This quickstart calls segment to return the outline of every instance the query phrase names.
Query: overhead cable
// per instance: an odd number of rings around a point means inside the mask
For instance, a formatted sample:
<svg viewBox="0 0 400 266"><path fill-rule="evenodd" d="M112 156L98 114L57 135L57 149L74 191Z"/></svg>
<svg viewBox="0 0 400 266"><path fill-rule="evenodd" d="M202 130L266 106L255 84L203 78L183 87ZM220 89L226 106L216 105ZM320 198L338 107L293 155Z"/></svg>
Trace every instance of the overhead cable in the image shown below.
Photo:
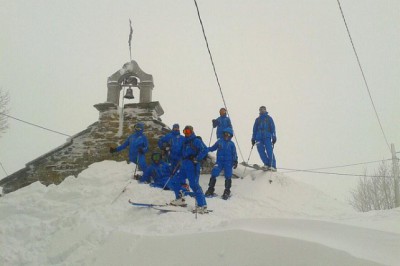
<svg viewBox="0 0 400 266"><path fill-rule="evenodd" d="M198 16L199 21L201 26L204 38L208 52L210 58L214 73L220 92L227 114L229 115L229 112L226 103L219 80L218 76L214 62L211 52L208 42L204 27L200 14L200 13L197 2L198 1L194 0ZM244 160L241 150L235 133L234 136L239 152L241 156L242 160Z"/></svg>
<svg viewBox="0 0 400 266"><path fill-rule="evenodd" d="M377 119L384 138L389 150L391 150L389 143L387 139L384 131L378 114L373 100L371 95L370 91L365 75L358 56L357 52L350 33L344 14L339 0L337 0L345 26L347 30L348 35L354 51L358 64L359 67L361 71L364 82L366 86L367 91L375 113Z"/></svg>
<svg viewBox="0 0 400 266"><path fill-rule="evenodd" d="M3 115L13 119L30 125L33 126L49 131L55 133L69 137L71 137L71 135L65 134L48 128L32 123L22 120L12 116L8 115L4 113L0 113L0 115Z"/></svg>
<svg viewBox="0 0 400 266"><path fill-rule="evenodd" d="M292 172L303 172L321 174L335 175L346 176L353 176L362 177L379 178L393 178L393 176L380 176L372 175L372 176L361 174L351 174L343 173L327 172L308 170L294 169L286 168L278 168L284 170L289 170ZM284 173L288 173L290 172L286 172Z"/></svg>
<svg viewBox="0 0 400 266"><path fill-rule="evenodd" d="M300 171L306 171L323 170L330 169L341 168L353 166L359 165L363 165L368 164L382 162L391 160L393 159L382 159L384 160L380 160L365 162L355 163L351 164L335 166L327 167L314 168L310 169L298 170L291 170L283 173L288 173Z"/></svg>

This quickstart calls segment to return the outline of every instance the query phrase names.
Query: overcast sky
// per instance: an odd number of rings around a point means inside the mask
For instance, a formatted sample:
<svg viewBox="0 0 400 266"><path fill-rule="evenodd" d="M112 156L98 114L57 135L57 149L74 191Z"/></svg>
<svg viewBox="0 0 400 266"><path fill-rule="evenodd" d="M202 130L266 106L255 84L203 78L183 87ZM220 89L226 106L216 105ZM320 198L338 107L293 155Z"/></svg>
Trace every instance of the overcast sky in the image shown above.
<svg viewBox="0 0 400 266"><path fill-rule="evenodd" d="M196 133L208 143L211 131L211 119L216 118L223 103L212 68L193 1L175 0L110 1L46 0L33 1L0 0L0 87L10 93L10 115L73 136L98 120L98 111L92 106L106 101L107 89L107 78L129 61L129 18L133 24L132 57L145 72L154 75L153 101L160 101L165 113L161 118L169 127L174 123L193 125ZM250 153L252 127L260 106L264 104L276 123L278 141L275 148L278 168L305 169L350 164L391 158L391 154L378 123L336 0L259 0L233 1L197 0L223 92L243 157L246 161ZM369 0L357 1L341 0L341 5L380 119L389 144L394 143L400 152L400 0ZM9 174L23 168L26 163L66 142L66 137L9 119L9 129L0 139L0 162ZM348 173L362 174L365 167L371 170L378 165L368 165L336 170ZM249 162L262 163L254 150ZM140 93L135 89L135 99L127 102L137 102ZM6 174L0 168L0 179Z"/></svg>

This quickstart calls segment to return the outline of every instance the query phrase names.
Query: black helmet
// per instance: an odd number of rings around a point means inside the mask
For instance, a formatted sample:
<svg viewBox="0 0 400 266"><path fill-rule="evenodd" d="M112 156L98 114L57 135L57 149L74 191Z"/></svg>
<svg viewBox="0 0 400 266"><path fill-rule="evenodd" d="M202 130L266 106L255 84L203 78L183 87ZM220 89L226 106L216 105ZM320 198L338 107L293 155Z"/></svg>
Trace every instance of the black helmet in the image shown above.
<svg viewBox="0 0 400 266"><path fill-rule="evenodd" d="M155 163L159 163L160 162L162 158L162 154L159 152L153 152L151 156L151 160Z"/></svg>

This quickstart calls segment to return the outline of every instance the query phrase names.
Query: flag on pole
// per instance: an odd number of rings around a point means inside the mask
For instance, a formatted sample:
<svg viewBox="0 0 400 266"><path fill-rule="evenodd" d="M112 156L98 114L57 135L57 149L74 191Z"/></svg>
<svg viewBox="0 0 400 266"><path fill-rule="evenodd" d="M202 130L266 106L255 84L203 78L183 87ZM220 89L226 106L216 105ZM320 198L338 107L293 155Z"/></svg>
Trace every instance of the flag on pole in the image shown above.
<svg viewBox="0 0 400 266"><path fill-rule="evenodd" d="M128 44L129 42L129 47L131 47L131 43L133 31L131 23L131 21L129 18L130 26L130 32L129 39Z"/></svg>

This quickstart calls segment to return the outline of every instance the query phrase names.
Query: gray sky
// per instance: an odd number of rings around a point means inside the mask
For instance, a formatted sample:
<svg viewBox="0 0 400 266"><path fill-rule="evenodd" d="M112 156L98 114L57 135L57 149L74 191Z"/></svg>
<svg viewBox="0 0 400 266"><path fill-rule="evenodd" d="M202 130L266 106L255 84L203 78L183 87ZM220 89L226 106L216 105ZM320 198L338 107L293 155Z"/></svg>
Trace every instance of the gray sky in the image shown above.
<svg viewBox="0 0 400 266"><path fill-rule="evenodd" d="M132 55L142 69L154 77L153 100L160 102L165 112L161 119L170 126L174 123L193 125L196 133L208 143L211 131L211 119L216 118L223 103L212 69L193 1L174 0L112 1L42 0L38 1L0 0L0 86L11 94L10 115L72 136L98 120L98 112L92 105L106 101L106 79L129 61L128 37L130 17L133 24ZM336 0L223 1L199 0L198 3L221 85L241 150L246 161L249 155L252 127L260 105L265 105L276 123L278 140L275 149L278 167L302 169L342 165L390 158L390 152L379 126L349 39L338 5ZM370 0L356 1L342 0L341 4L387 139L400 151L400 0ZM10 128L0 140L0 161L9 174L23 168L26 163L64 143L67 137L42 130L10 119ZM362 174L364 166L333 171ZM257 153L253 151L250 162L261 163ZM137 102L139 94L136 89L133 102ZM6 176L0 168L0 178ZM372 169L377 165L368 165L368 169Z"/></svg>

